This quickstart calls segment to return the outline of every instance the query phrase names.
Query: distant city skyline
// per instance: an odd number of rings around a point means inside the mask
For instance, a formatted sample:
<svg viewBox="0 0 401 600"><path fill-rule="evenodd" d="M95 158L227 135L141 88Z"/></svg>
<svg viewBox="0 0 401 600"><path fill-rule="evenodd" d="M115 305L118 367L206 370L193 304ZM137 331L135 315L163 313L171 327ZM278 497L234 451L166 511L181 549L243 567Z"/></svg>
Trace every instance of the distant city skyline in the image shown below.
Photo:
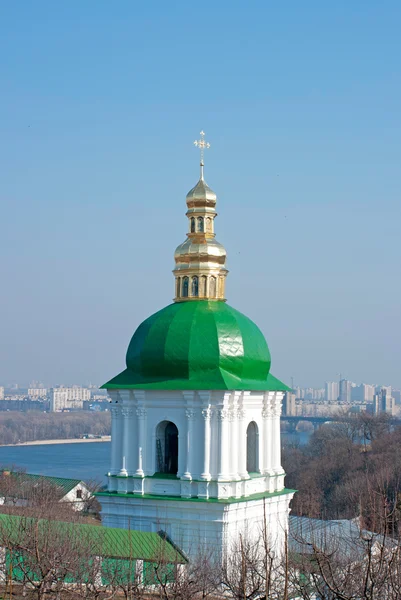
<svg viewBox="0 0 401 600"><path fill-rule="evenodd" d="M120 3L117 11L110 3L59 3L26 1L0 4L0 40L2 93L0 99L1 223L0 260L0 381L107 381L125 367L125 350L138 324L174 299L173 253L186 234L185 195L198 179L199 159L193 143L203 128L211 145L205 164L205 179L217 194L216 238L227 248L227 301L259 325L271 349L273 374L285 382L305 386L333 380L337 371L358 381L382 381L401 388L401 278L397 275L401 263L399 158L401 153L400 3L392 0L377 3L355 2L283 4L259 1L249 4L204 1L202 11L193 3Z"/></svg>

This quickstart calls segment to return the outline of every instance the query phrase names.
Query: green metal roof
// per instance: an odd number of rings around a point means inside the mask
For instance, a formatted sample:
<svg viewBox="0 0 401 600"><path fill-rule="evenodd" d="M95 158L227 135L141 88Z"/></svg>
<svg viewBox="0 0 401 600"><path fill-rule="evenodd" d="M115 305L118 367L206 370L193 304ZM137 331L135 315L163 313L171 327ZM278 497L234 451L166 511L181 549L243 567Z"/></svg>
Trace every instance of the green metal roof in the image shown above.
<svg viewBox="0 0 401 600"><path fill-rule="evenodd" d="M89 544L93 555L112 558L137 559L148 561L154 561L162 559L166 562L182 564L188 562L185 556L167 536L158 533L106 527L81 523L69 523L58 521L50 521L42 519L37 520L32 518L5 514L0 514L0 546L2 535L6 535L13 543L18 544L20 526L29 531L29 527L37 524L44 535L49 528L56 527L58 538L62 540L64 536L69 539L73 534Z"/></svg>
<svg viewBox="0 0 401 600"><path fill-rule="evenodd" d="M290 389L269 373L271 361L270 353L262 332L249 318L223 302L204 300L171 304L148 318L138 328L131 339L126 358L127 369L101 387L109 389L136 389L263 390L285 390Z"/></svg>
<svg viewBox="0 0 401 600"><path fill-rule="evenodd" d="M0 493L1 491L1 477L11 477L16 479L21 488L21 498L23 495L23 488L24 484L35 484L48 483L58 487L63 496L67 494L79 484L82 483L82 480L47 476L17 472L10 472L4 469L0 472Z"/></svg>

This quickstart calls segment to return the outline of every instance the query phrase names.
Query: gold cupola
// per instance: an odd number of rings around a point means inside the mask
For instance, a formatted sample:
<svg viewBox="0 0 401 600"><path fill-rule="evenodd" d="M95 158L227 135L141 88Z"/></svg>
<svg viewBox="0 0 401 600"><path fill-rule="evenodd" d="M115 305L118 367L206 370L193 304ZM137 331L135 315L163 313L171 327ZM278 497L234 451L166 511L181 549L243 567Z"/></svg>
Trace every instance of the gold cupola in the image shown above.
<svg viewBox="0 0 401 600"><path fill-rule="evenodd" d="M225 248L215 239L214 226L214 220L217 215L215 208L217 199L216 195L207 184L204 179L204 149L211 147L204 139L205 133L201 131L201 139L193 142L201 151L200 170L200 178L197 184L186 195L188 226L187 239L177 247L174 257L176 266L174 270L176 291L175 292L175 302L202 300L212 300L225 301L225 279L228 272L225 267L226 255Z"/></svg>

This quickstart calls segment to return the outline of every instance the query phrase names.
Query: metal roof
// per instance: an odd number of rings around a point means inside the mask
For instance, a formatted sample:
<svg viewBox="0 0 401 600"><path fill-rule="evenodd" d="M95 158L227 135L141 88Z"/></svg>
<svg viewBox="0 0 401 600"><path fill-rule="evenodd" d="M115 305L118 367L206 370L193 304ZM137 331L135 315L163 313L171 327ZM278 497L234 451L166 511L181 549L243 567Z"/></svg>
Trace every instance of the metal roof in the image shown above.
<svg viewBox="0 0 401 600"><path fill-rule="evenodd" d="M63 496L67 494L79 484L84 482L79 479L75 479L47 476L9 471L3 469L0 473L0 494L1 492L1 482L3 477L11 477L16 479L19 485L23 486L25 484L38 484L46 482L59 488L63 495ZM23 493L19 496L23 498Z"/></svg>
<svg viewBox="0 0 401 600"><path fill-rule="evenodd" d="M359 524L357 519L351 520L326 520L315 519L290 515L289 520L289 547L291 551L300 554L311 554L316 550L322 552L336 553L345 558L359 558L365 554L368 543L385 543L391 546L391 539L385 541L382 535L362 529Z"/></svg>
<svg viewBox="0 0 401 600"><path fill-rule="evenodd" d="M187 562L185 555L163 532L158 533L106 527L105 526L82 523L69 523L58 521L51 521L5 514L0 514L0 547L2 536L6 535L12 539L13 543L18 544L18 538L21 533L21 527L25 531L31 527L37 525L44 535L53 527L59 541L65 537L70 539L72 535L76 535L82 540L89 543L92 555L113 558L138 559L150 562L160 560L170 563L183 564Z"/></svg>

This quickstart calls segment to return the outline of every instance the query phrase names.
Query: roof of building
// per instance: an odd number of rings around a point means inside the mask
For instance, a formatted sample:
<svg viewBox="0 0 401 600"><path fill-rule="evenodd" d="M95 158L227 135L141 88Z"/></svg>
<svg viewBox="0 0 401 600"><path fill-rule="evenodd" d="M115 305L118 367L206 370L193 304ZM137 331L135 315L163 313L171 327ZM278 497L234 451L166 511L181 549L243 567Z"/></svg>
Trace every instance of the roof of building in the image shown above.
<svg viewBox="0 0 401 600"><path fill-rule="evenodd" d="M289 520L289 546L290 550L299 554L311 554L316 550L322 552L333 553L337 553L344 558L350 558L363 556L366 551L367 543L375 542L380 543L384 543L383 536L361 528L357 520L326 520L314 519L290 515ZM385 543L391 544L391 539L389 538Z"/></svg>
<svg viewBox="0 0 401 600"><path fill-rule="evenodd" d="M72 490L79 484L83 484L82 480L78 479L74 479L48 476L10 471L3 469L0 473L0 494L2 489L2 477L11 477L18 482L19 490L19 497L23 497L24 493L24 486L47 483L56 486L60 491L63 497Z"/></svg>
<svg viewBox="0 0 401 600"><path fill-rule="evenodd" d="M146 389L255 390L285 390L290 389L269 373L271 360L268 346L260 329L247 317L224 302L203 300L171 304L148 318L138 328L131 339L126 358L127 369L102 386L108 389L123 388L127 389L142 388Z"/></svg>
<svg viewBox="0 0 401 600"><path fill-rule="evenodd" d="M83 523L69 523L58 521L49 521L42 519L37 520L32 518L5 514L0 514L0 546L2 536L7 535L11 542L18 543L18 537L21 533L21 525L25 530L34 524L39 526L39 531L48 532L51 526L56 527L59 538L68 537L74 533L90 544L91 552L95 555L106 557L139 559L147 561L161 560L172 563L183 564L187 562L185 555L164 533L144 532L133 530L113 528Z"/></svg>

